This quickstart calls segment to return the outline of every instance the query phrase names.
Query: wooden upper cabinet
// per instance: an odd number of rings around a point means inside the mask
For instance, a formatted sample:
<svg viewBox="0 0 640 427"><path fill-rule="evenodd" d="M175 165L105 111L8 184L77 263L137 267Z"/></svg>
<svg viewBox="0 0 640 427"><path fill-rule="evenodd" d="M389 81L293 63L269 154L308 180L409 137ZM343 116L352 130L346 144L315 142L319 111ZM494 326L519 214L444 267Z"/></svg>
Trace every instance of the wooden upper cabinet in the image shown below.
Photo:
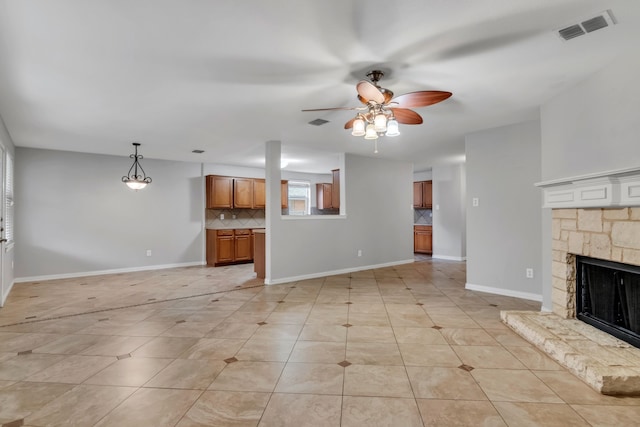
<svg viewBox="0 0 640 427"><path fill-rule="evenodd" d="M281 183L281 208L284 209L288 208L288 180L282 180Z"/></svg>
<svg viewBox="0 0 640 427"><path fill-rule="evenodd" d="M253 208L256 209L265 208L266 204L266 187L264 179L253 179Z"/></svg>
<svg viewBox="0 0 640 427"><path fill-rule="evenodd" d="M332 191L331 200L331 207L335 209L340 209L340 170L336 169L332 171L332 186L331 193Z"/></svg>
<svg viewBox="0 0 640 427"><path fill-rule="evenodd" d="M206 208L233 208L233 178L231 177L208 175L206 178Z"/></svg>
<svg viewBox="0 0 640 427"><path fill-rule="evenodd" d="M413 206L417 208L421 208L422 206L423 194L422 188L423 190L422 182L414 182L413 185Z"/></svg>
<svg viewBox="0 0 640 427"><path fill-rule="evenodd" d="M423 206L426 208L431 208L432 206L432 181L425 181L423 184Z"/></svg>
<svg viewBox="0 0 640 427"><path fill-rule="evenodd" d="M327 209L332 207L331 203L332 199L332 184L328 183L316 183L316 205L317 209Z"/></svg>
<svg viewBox="0 0 640 427"><path fill-rule="evenodd" d="M413 204L415 208L432 208L432 181L422 181L418 182L413 182Z"/></svg>
<svg viewBox="0 0 640 427"><path fill-rule="evenodd" d="M223 209L243 208L248 209L265 209L266 205L266 183L265 179L218 176L216 175L206 175L206 208ZM282 208L288 208L288 180L281 180L281 202Z"/></svg>
<svg viewBox="0 0 640 427"><path fill-rule="evenodd" d="M254 180L250 178L234 178L233 193L233 207L238 208L252 208L253 204L253 184Z"/></svg>

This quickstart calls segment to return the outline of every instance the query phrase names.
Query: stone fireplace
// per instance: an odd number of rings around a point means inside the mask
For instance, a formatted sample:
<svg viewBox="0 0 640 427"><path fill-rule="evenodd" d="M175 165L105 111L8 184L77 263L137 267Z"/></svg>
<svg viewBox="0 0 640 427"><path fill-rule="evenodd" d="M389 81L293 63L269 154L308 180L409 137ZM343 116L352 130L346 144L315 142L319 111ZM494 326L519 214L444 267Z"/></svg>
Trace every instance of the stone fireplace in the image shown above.
<svg viewBox="0 0 640 427"><path fill-rule="evenodd" d="M576 314L576 276L575 259L576 255L640 266L640 207L623 208L565 209L553 209L552 214L552 296L553 312L564 318L574 318Z"/></svg>
<svg viewBox="0 0 640 427"><path fill-rule="evenodd" d="M502 312L501 317L505 323L598 391L604 394L625 395L640 395L640 350L588 324L576 319L576 255L636 266L640 266L640 169L634 169L559 180L537 184L544 191L544 207L552 209L552 227L551 232L552 246L551 291L552 313L514 312Z"/></svg>

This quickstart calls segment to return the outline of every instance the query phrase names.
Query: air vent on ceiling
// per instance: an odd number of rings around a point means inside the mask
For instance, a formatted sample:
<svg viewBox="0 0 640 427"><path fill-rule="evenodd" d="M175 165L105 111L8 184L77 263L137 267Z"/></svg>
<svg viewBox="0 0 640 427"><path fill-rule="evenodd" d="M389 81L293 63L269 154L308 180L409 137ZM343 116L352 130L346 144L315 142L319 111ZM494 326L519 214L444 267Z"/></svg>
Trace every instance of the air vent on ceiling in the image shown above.
<svg viewBox="0 0 640 427"><path fill-rule="evenodd" d="M580 23L569 25L558 30L557 31L559 36L564 40L569 40L603 28L605 28L616 24L617 22L611 10L606 10L595 16L586 19L580 20Z"/></svg>
<svg viewBox="0 0 640 427"><path fill-rule="evenodd" d="M193 153L200 154L204 153L204 150L196 149L191 152Z"/></svg>
<svg viewBox="0 0 640 427"><path fill-rule="evenodd" d="M328 120L320 119L319 118L309 122L309 124L316 126L320 126L329 122Z"/></svg>

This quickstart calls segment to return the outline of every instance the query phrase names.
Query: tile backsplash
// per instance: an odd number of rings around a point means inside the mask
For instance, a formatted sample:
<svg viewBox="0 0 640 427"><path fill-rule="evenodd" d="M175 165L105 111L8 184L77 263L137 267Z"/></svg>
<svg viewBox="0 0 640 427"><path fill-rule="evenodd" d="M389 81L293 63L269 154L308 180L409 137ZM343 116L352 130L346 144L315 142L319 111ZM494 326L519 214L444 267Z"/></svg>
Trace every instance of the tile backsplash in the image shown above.
<svg viewBox="0 0 640 427"><path fill-rule="evenodd" d="M414 209L414 224L427 225L432 225L432 210L430 209Z"/></svg>
<svg viewBox="0 0 640 427"><path fill-rule="evenodd" d="M265 227L265 209L206 209L205 211L206 229L218 229L263 228ZM221 215L223 215L225 219L220 219Z"/></svg>

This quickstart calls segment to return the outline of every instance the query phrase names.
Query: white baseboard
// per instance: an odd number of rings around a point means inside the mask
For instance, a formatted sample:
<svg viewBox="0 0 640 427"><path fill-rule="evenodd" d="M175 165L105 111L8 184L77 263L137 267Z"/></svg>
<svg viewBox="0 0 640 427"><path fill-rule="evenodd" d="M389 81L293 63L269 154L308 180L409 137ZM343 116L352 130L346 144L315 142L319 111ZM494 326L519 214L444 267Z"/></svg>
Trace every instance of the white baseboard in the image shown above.
<svg viewBox="0 0 640 427"><path fill-rule="evenodd" d="M542 302L542 294L537 294L523 292L500 288L490 287L485 286L466 283L465 289L506 296L535 301Z"/></svg>
<svg viewBox="0 0 640 427"><path fill-rule="evenodd" d="M432 258L435 259L449 260L456 261L466 261L466 257L457 257L444 255L434 254L433 253Z"/></svg>
<svg viewBox="0 0 640 427"><path fill-rule="evenodd" d="M59 279L74 278L89 276L103 275L123 273L134 272L182 267L199 266L207 264L201 261L196 262L178 263L171 264L155 265L137 267L125 268L94 271L49 275L15 278L14 283L30 282L35 281L42 281Z"/></svg>
<svg viewBox="0 0 640 427"><path fill-rule="evenodd" d="M271 285L294 282L304 280L337 275L360 271L406 264L413 263L415 259L411 259L379 264L355 267L309 274L305 275L295 276L277 279L265 279L265 285Z"/></svg>

